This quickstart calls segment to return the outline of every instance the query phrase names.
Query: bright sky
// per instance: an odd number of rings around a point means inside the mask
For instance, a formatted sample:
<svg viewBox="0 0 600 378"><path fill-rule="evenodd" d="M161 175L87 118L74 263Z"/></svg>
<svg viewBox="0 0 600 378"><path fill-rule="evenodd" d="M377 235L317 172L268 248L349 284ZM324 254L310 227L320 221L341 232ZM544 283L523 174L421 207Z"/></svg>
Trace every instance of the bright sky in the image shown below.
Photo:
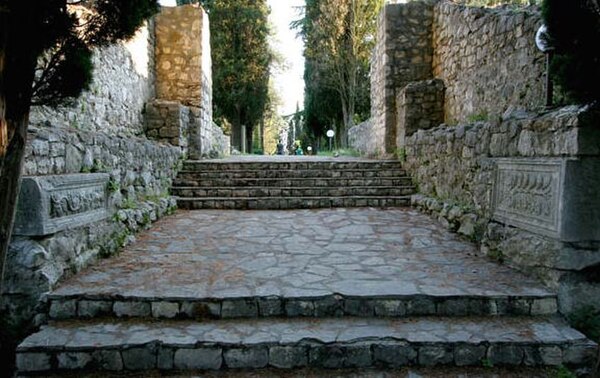
<svg viewBox="0 0 600 378"><path fill-rule="evenodd" d="M298 13L297 7L304 6L304 0L268 0L268 4L271 8L270 21L274 28L274 48L285 60L285 68L277 70L273 73L273 78L276 89L282 99L283 103L279 110L281 115L287 115L295 112L297 103L302 110L303 108L304 84L303 78L304 64L304 59L302 55L303 45L301 39L296 38L296 31L289 28L289 23L301 17ZM176 6L176 0L160 0L161 5L166 6ZM213 62L213 64L218 64L218 62Z"/></svg>
<svg viewBox="0 0 600 378"><path fill-rule="evenodd" d="M270 20L274 28L275 39L273 48L285 59L286 69L275 71L273 77L275 86L284 104L280 107L280 114L287 115L295 112L297 103L302 111L303 108L304 86L303 74L304 70L304 59L302 55L303 47L302 40L296 37L296 31L289 28L289 24L300 17L297 8L304 6L304 0L268 0L268 3L271 8Z"/></svg>

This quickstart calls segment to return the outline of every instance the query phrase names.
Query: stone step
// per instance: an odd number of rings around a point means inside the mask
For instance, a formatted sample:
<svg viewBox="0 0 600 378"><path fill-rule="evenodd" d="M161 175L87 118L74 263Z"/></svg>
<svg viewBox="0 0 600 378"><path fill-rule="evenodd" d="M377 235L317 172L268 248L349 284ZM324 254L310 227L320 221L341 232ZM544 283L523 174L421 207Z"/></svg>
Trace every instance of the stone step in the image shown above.
<svg viewBox="0 0 600 378"><path fill-rule="evenodd" d="M419 366L479 366L486 365L505 366L591 366L598 346L557 318L439 318L393 319L334 318L330 319L277 319L192 322L188 321L168 322L78 322L56 323L43 327L41 331L25 339L18 348L16 361L19 374L42 374L46 372L89 371L144 371L254 369L270 367L289 369L308 367L331 369L348 368Z"/></svg>
<svg viewBox="0 0 600 378"><path fill-rule="evenodd" d="M122 294L96 292L90 293L83 292L63 294L59 291L48 295L49 307L49 317L54 320L85 319L103 317L127 318L182 319L217 319L283 317L346 317L350 316L373 317L392 317L439 316L451 317L470 316L536 316L557 314L557 304L555 295L534 295L518 296L514 295L480 296L459 295L445 296L421 294L356 296L339 294L307 296L260 296L238 297L234 296L220 297L176 297L126 296Z"/></svg>
<svg viewBox="0 0 600 378"><path fill-rule="evenodd" d="M406 172L400 169L348 170L331 169L293 170L251 170L227 170L219 171L215 170L203 171L197 171L181 170L178 175L185 179L223 179L264 178L300 178L304 179L327 178L355 179L366 178L377 178L400 177L406 176Z"/></svg>
<svg viewBox="0 0 600 378"><path fill-rule="evenodd" d="M208 179L194 178L193 176L179 175L174 181L174 187L188 186L207 187L339 187L356 186L360 187L369 186L381 187L412 186L412 180L408 177L366 178L356 178L352 179L338 178L273 178L269 179L251 178Z"/></svg>
<svg viewBox="0 0 600 378"><path fill-rule="evenodd" d="M171 191L172 195L180 197L242 197L246 198L251 197L337 197L360 196L374 196L385 197L404 196L413 194L415 190L414 186L392 187L358 186L354 187L250 187L182 187L173 187Z"/></svg>
<svg viewBox="0 0 600 378"><path fill-rule="evenodd" d="M238 170L323 170L336 169L340 170L355 169L363 170L366 169L370 170L389 169L401 169L403 165L398 161L323 161L296 161L248 162L232 162L224 160L212 160L208 161L185 161L182 168L187 171L215 171Z"/></svg>
<svg viewBox="0 0 600 378"><path fill-rule="evenodd" d="M410 195L404 196L359 196L337 197L250 197L246 198L224 197L185 198L177 197L178 208L188 210L217 209L240 210L273 210L331 208L339 208L344 207L348 208L363 207L406 207L410 205Z"/></svg>

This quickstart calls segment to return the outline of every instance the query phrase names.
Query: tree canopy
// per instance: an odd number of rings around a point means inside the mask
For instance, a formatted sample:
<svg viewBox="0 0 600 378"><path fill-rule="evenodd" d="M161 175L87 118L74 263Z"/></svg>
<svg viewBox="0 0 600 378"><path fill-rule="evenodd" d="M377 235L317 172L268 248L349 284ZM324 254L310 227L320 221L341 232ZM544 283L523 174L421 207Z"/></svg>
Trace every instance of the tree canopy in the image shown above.
<svg viewBox="0 0 600 378"><path fill-rule="evenodd" d="M306 84L305 97L305 114L308 127L316 136L320 136L333 124L339 125L342 144L345 138L346 130L358 121L368 118L370 110L370 92L369 65L370 57L375 41L378 14L383 4L383 0L306 0L304 18L295 23L305 42L305 80Z"/></svg>

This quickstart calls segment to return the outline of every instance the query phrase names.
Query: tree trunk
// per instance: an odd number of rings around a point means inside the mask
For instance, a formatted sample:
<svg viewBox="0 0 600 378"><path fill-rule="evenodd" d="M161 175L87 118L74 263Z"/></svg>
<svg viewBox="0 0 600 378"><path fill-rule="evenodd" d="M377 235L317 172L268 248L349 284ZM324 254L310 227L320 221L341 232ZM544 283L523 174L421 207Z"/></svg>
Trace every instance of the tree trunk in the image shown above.
<svg viewBox="0 0 600 378"><path fill-rule="evenodd" d="M27 136L27 131L36 59L39 52L30 39L34 29L31 19L10 14L6 9L0 9L0 140L0 279L0 294L3 293L5 263L12 232L21 180L21 174Z"/></svg>

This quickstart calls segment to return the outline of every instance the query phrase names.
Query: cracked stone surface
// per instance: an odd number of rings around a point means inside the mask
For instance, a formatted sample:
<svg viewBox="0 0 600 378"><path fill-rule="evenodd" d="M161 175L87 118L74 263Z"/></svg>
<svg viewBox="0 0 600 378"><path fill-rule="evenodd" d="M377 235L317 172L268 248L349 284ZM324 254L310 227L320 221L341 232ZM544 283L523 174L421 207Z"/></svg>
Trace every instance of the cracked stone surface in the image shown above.
<svg viewBox="0 0 600 378"><path fill-rule="evenodd" d="M555 296L536 282L506 267L478 256L475 246L453 235L429 217L409 209L364 209L294 210L290 211L182 211L157 223L138 237L138 241L116 257L102 261L69 280L52 293L50 298L87 297L178 299L269 297L273 296L286 298L319 297L335 294L351 297L431 296L436 297L466 296L471 297L551 297Z"/></svg>

